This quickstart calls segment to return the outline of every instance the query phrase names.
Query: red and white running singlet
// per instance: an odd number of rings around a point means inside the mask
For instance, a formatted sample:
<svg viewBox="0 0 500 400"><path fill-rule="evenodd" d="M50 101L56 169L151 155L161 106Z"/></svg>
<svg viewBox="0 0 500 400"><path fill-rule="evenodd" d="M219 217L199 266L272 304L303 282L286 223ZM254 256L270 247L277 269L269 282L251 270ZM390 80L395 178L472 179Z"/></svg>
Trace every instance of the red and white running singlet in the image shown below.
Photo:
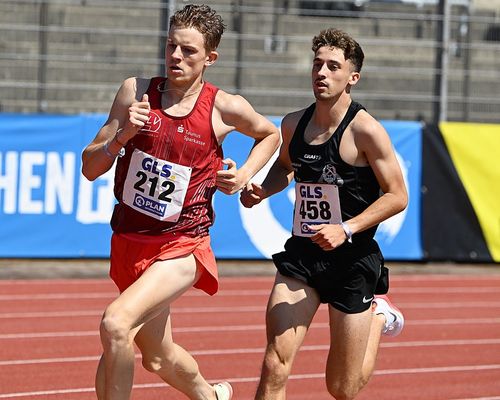
<svg viewBox="0 0 500 400"><path fill-rule="evenodd" d="M151 108L149 120L136 136L127 143L124 156L118 159L116 167L114 193L118 203L115 207L111 221L113 231L119 233L140 233L150 235L156 235L176 233L189 236L208 235L208 228L213 224L214 214L211 203L216 189L216 172L222 168L222 151L214 134L211 117L218 88L206 81L190 114L181 117L171 116L164 112L161 105L161 92L157 89L164 87L166 78L157 77L151 79L147 92Z"/></svg>

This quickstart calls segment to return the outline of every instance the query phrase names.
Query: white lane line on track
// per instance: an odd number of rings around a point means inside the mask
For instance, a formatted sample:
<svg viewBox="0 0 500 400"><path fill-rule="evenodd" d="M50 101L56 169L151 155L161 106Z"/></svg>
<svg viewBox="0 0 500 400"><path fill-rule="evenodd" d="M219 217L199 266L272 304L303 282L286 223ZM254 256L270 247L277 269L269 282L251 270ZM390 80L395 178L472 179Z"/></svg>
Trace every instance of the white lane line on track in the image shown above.
<svg viewBox="0 0 500 400"><path fill-rule="evenodd" d="M84 310L54 311L16 312L0 313L0 319L46 318L60 318L80 316L102 316L103 310ZM441 308L445 309L458 308L462 309L473 308L500 308L500 302L431 302L425 303L423 302L413 303L397 302L402 309L437 309ZM180 314L211 313L224 313L261 312L265 311L265 305L250 306L227 306L205 307L172 307L172 315ZM325 304L321 304L318 312L326 312L327 308Z"/></svg>
<svg viewBox="0 0 500 400"><path fill-rule="evenodd" d="M116 298L118 293L109 292L85 293L59 293L37 294L20 294L0 295L0 301L15 301L26 300L30 301L49 300L59 300L78 299L76 300L85 299L101 299Z"/></svg>
<svg viewBox="0 0 500 400"><path fill-rule="evenodd" d="M189 333L247 331L260 331L265 329L265 324L254 324L250 325L231 325L209 326L177 327L172 329L173 333ZM418 326L425 325L468 325L491 324L500 324L500 317L498 318L469 318L414 320L405 321L405 325L414 325ZM0 334L0 340L19 339L27 339L61 337L97 336L99 334L96 329L91 331L72 331L50 332L26 333L16 333ZM311 329L322 329L329 328L329 323L311 323Z"/></svg>
<svg viewBox="0 0 500 400"><path fill-rule="evenodd" d="M490 365L470 365L450 367L418 368L383 370L378 370L374 371L374 375L390 375L413 374L439 373L454 372L463 372L487 370L495 370L500 369L500 364L492 364ZM64 394L79 393L94 392L94 388L77 388L73 389L66 389L24 392L0 394L0 399L18 398L32 396L44 396ZM229 381L233 383L243 383L256 382L260 379L257 377L245 377L241 378L224 378L209 380L209 384L222 381ZM304 374L290 375L289 380L324 379L324 373L316 374ZM133 390L157 388L165 388L169 386L164 383L152 383L148 384L137 384L133 386ZM495 399L493 398L480 398L470 398L466 400L476 400Z"/></svg>
<svg viewBox="0 0 500 400"><path fill-rule="evenodd" d="M103 310L82 310L80 311L64 311L42 312L20 312L0 313L0 319L23 319L34 318L38 319L43 318L57 318L76 317L99 316L103 315Z"/></svg>
<svg viewBox="0 0 500 400"><path fill-rule="evenodd" d="M458 293L462 294L475 293L481 294L486 293L498 293L500 288L499 286L470 287L465 286L465 287L405 287L399 287L391 288L390 294L398 293L396 294L454 294Z"/></svg>
<svg viewBox="0 0 500 400"><path fill-rule="evenodd" d="M0 319L31 318L48 318L84 316L101 316L104 310L84 310L80 311L65 311L43 312L0 313ZM230 307L176 307L172 306L172 315L181 314L206 313L231 313L254 312L264 312L266 308L264 304L263 306L252 306Z"/></svg>
<svg viewBox="0 0 500 400"><path fill-rule="evenodd" d="M499 269L497 267L495 271L491 271L491 273L479 275L477 274L462 274L458 273L450 274L404 274L391 274L390 280L396 282L417 282L421 281L425 284L426 282L433 281L500 281L500 273L498 273Z"/></svg>
<svg viewBox="0 0 500 400"><path fill-rule="evenodd" d="M116 298L119 293L110 291L102 292L55 293L31 294L6 294L0 295L0 301L19 301L23 300L28 301L51 300L82 299L103 299ZM391 289L390 294L465 294L476 294L499 293L500 286L476 287L465 287L432 287L414 288L396 287ZM234 290L229 289L219 291L215 296L222 297L230 297L267 296L271 293L269 289L242 290L236 289ZM204 297L208 296L204 292L191 290L183 295L183 297Z"/></svg>
<svg viewBox="0 0 500 400"><path fill-rule="evenodd" d="M395 273L391 274L391 281L404 283L407 282L417 282L422 281L423 283L431 281L481 281L500 281L500 276L499 269L492 269L491 273L485 274L460 274L459 268L457 268L458 273L449 274L419 273ZM50 286L59 285L63 286L70 285L90 285L113 286L112 281L108 277L96 278L76 278L24 279L0 279L0 286ZM249 282L274 282L274 274L259 276L257 275L225 276L220 277L223 284L229 284L242 281ZM391 269L390 265L387 266Z"/></svg>
<svg viewBox="0 0 500 400"><path fill-rule="evenodd" d="M35 312L16 312L0 313L0 319L57 318L97 316L102 316L103 310L91 310L55 311L49 312L45 311ZM408 309L470 309L481 308L485 309L500 308L500 302L454 302L410 303L398 302L398 306L403 310ZM266 308L264 304L261 306L229 306L207 307L172 307L172 315L180 314L211 313L241 313L264 312ZM318 312L327 312L326 305L321 305Z"/></svg>
<svg viewBox="0 0 500 400"><path fill-rule="evenodd" d="M500 302L424 302L412 303L398 302L398 306L403 310L408 309L453 309L457 308L464 309L470 309L481 308L485 309L500 308ZM45 318L60 318L80 316L101 316L104 310L73 310L71 311L56 311L48 312L44 311L36 312L16 312L0 313L0 319ZM266 310L266 305L258 306L253 306L228 306L206 307L172 307L172 315L180 314L209 313L225 313L262 312ZM327 312L326 305L320 305L320 311Z"/></svg>
<svg viewBox="0 0 500 400"><path fill-rule="evenodd" d="M454 400L500 400L500 396L495 396L497 397L475 397L473 398L471 397L459 399L451 399Z"/></svg>
<svg viewBox="0 0 500 400"><path fill-rule="evenodd" d="M494 338L489 339L474 339L452 340L407 341L405 342L384 342L380 344L380 348L399 348L422 347L441 347L464 346L496 345L500 344L500 339ZM0 361L0 366L28 365L41 364L73 363L84 362L95 362L99 360L100 356L83 356L79 357L67 357L36 359L14 360L8 360ZM263 354L265 350L263 346L258 348L239 348L221 349L199 350L189 350L190 354L197 357L202 356L230 355L243 354ZM317 351L328 351L330 345L305 345L300 348L300 352ZM140 359L141 355L137 352L135 358Z"/></svg>
<svg viewBox="0 0 500 400"><path fill-rule="evenodd" d="M113 281L109 277L97 278L76 277L67 279L61 278L33 279L0 279L0 286L51 286L58 285L62 286L73 285L77 286L86 285L97 285L101 286L114 287ZM268 282L272 283L274 280L274 275L262 276L255 275L227 276L219 276L223 285L237 283L243 280L246 282Z"/></svg>

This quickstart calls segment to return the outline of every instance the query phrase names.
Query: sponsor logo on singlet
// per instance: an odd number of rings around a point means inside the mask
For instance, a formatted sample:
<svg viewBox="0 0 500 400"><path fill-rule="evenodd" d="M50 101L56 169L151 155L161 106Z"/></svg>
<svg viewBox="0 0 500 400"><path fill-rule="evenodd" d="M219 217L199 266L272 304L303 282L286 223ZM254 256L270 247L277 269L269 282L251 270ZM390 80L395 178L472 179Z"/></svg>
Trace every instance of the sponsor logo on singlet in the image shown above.
<svg viewBox="0 0 500 400"><path fill-rule="evenodd" d="M313 154L304 154L303 158L307 160L321 160L321 155Z"/></svg>
<svg viewBox="0 0 500 400"><path fill-rule="evenodd" d="M161 117L154 111L150 111L149 118L145 125L140 129L140 133L144 133L147 134L147 132L154 133L160 132L159 131L161 127Z"/></svg>
<svg viewBox="0 0 500 400"><path fill-rule="evenodd" d="M184 135L184 141L195 144L195 145L204 146L206 145L206 142L202 140L202 135L188 130L182 124L177 127L177 132Z"/></svg>

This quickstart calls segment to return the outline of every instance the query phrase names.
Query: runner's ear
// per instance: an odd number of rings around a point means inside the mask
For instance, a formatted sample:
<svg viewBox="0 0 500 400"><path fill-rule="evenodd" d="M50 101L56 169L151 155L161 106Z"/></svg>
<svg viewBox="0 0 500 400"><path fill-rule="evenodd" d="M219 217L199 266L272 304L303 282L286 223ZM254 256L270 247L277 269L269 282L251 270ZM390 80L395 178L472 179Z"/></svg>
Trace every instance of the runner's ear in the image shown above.
<svg viewBox="0 0 500 400"><path fill-rule="evenodd" d="M205 62L205 66L207 66L207 67L214 64L218 57L218 53L215 51L210 51L210 52L207 56L207 58Z"/></svg>

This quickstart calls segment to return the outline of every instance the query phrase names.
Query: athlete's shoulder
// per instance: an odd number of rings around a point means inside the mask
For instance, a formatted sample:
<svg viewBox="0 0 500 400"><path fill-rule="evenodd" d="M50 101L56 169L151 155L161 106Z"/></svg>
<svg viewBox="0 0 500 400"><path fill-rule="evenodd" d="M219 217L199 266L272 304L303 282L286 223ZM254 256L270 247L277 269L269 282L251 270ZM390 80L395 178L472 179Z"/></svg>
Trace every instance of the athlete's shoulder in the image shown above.
<svg viewBox="0 0 500 400"><path fill-rule="evenodd" d="M281 123L282 128L285 132L287 131L293 133L295 130L300 120L306 111L308 109L306 108L291 112L285 115Z"/></svg>
<svg viewBox="0 0 500 400"><path fill-rule="evenodd" d="M381 123L374 117L364 109L360 109L350 124L350 128L353 133L358 136L372 135L376 135L381 132L385 132L385 130Z"/></svg>
<svg viewBox="0 0 500 400"><path fill-rule="evenodd" d="M239 106L242 102L246 102L246 100L243 96L236 94L232 94L225 91L219 88L216 95L216 106L224 108L234 108Z"/></svg>
<svg viewBox="0 0 500 400"><path fill-rule="evenodd" d="M386 146L390 143L389 135L381 123L375 118L367 112L363 110L360 110L351 123L349 128L353 135L357 147L361 150L366 152L370 152L378 148Z"/></svg>
<svg viewBox="0 0 500 400"><path fill-rule="evenodd" d="M150 84L151 78L128 77L123 82L120 88L119 93L125 97L131 99L138 99L142 98L142 96L147 90Z"/></svg>
<svg viewBox="0 0 500 400"><path fill-rule="evenodd" d="M239 121L251 119L255 117L256 113L250 103L241 95L228 93L223 90L218 90L214 101L215 108L220 114L224 120L227 120L231 125Z"/></svg>

